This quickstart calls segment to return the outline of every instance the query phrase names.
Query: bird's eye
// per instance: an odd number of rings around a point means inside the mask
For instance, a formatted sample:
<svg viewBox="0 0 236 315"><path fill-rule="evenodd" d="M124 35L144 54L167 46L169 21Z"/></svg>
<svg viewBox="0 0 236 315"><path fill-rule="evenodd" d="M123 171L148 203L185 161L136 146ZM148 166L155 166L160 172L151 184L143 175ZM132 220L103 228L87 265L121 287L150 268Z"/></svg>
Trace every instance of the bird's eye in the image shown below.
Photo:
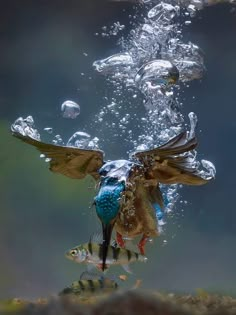
<svg viewBox="0 0 236 315"><path fill-rule="evenodd" d="M71 254L72 256L76 256L78 252L76 249L72 249L74 250L71 250Z"/></svg>
<svg viewBox="0 0 236 315"><path fill-rule="evenodd" d="M108 172L107 170L103 169L102 168L99 172L100 176L106 176Z"/></svg>

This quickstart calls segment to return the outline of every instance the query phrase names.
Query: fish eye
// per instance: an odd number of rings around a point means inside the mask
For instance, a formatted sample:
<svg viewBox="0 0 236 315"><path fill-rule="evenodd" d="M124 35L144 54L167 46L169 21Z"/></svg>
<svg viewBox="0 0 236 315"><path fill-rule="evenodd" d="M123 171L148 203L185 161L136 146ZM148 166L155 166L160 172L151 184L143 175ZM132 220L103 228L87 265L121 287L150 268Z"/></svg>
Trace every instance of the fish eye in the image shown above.
<svg viewBox="0 0 236 315"><path fill-rule="evenodd" d="M76 256L78 253L79 252L75 249L72 249L70 252L70 253L72 256Z"/></svg>

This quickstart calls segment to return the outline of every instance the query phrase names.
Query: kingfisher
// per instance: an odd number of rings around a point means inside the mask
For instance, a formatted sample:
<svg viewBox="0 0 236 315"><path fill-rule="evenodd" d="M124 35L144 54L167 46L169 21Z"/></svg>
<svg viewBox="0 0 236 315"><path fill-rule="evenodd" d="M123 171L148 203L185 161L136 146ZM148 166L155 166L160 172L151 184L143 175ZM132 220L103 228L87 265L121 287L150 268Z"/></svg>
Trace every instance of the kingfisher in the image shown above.
<svg viewBox="0 0 236 315"><path fill-rule="evenodd" d="M94 200L97 215L101 222L103 235L102 250L102 263L101 268L104 272L106 268L106 259L112 235L113 229L116 231L116 241L120 247L125 247L125 239L133 238L141 236L138 246L141 254L144 254L145 244L150 237L158 236L158 221L161 216L161 211L164 207L165 202L160 188L160 184L174 184L201 185L207 183L212 177L204 178L199 168L197 163L193 163L192 155L191 151L195 149L198 143L195 135L190 138L188 132L184 131L171 139L167 143L152 149L133 153L129 160L124 160L104 161L104 152L100 150L90 150L72 147L44 143L26 134L21 133L12 126L11 129L13 136L37 148L45 157L49 159L50 169L52 172L59 173L74 179L81 179L89 175L96 181L98 190Z"/></svg>

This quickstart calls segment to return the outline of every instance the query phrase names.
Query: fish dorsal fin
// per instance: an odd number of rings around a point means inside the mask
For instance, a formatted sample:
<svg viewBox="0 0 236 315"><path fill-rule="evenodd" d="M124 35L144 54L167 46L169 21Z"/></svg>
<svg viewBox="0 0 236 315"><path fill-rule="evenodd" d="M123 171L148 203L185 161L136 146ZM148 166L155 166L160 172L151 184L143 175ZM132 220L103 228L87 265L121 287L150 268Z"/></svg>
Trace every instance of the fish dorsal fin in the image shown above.
<svg viewBox="0 0 236 315"><path fill-rule="evenodd" d="M95 233L93 233L90 238L90 243L102 244L103 242L103 237L101 233L97 232Z"/></svg>
<svg viewBox="0 0 236 315"><path fill-rule="evenodd" d="M98 232L96 232L92 234L89 241L91 243L102 244L103 242L103 238L102 233ZM117 247L117 243L115 239L112 239L110 243L111 246L116 247Z"/></svg>
<svg viewBox="0 0 236 315"><path fill-rule="evenodd" d="M89 271L84 271L80 276L80 280L96 280L101 278L101 277L98 273Z"/></svg>

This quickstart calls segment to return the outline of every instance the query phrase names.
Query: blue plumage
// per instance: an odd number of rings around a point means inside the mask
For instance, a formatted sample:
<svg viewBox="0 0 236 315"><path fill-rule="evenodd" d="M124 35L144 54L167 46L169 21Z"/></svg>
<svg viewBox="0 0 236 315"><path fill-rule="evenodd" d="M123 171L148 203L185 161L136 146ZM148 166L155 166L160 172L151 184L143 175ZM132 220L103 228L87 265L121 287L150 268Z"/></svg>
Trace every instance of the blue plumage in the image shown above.
<svg viewBox="0 0 236 315"><path fill-rule="evenodd" d="M155 210L156 214L158 220L162 220L164 215L164 214L161 207L158 203L153 203L153 206ZM169 201L166 195L163 195L164 205L166 207L168 205Z"/></svg>
<svg viewBox="0 0 236 315"><path fill-rule="evenodd" d="M96 197L95 198L96 210L97 214L100 219L104 224L108 224L113 220L115 219L119 211L120 207L120 205L121 195L125 188L125 183L115 178L105 177L101 182L100 189Z"/></svg>

